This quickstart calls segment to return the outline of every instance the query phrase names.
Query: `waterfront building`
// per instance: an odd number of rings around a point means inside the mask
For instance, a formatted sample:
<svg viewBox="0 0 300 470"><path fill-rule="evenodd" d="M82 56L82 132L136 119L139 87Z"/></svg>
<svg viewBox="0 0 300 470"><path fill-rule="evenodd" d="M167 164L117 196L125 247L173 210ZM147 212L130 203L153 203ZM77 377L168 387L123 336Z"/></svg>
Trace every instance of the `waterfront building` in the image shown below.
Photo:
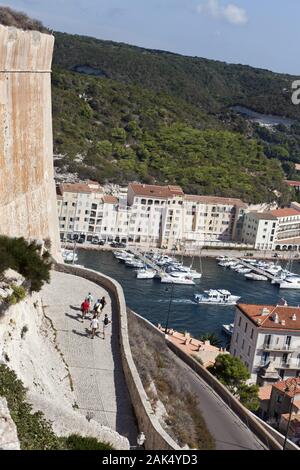
<svg viewBox="0 0 300 470"><path fill-rule="evenodd" d="M242 236L241 240L244 243L252 244L255 249L264 250L299 250L300 246L300 211L296 208L292 207L263 212L249 212L245 214L243 223Z"/></svg>
<svg viewBox="0 0 300 470"><path fill-rule="evenodd" d="M130 183L128 187L127 203L131 210L131 214L128 233L130 241L137 243L144 243L172 249L182 238L184 193L181 187L177 186L162 186Z"/></svg>
<svg viewBox="0 0 300 470"><path fill-rule="evenodd" d="M245 214L243 222L242 235L241 239L243 243L247 243L251 245L256 249L263 250L272 250L274 245L275 235L276 230L278 225L276 216L271 213L273 212L250 212Z"/></svg>
<svg viewBox="0 0 300 470"><path fill-rule="evenodd" d="M257 305L239 304L236 308L234 324L234 328L231 341L230 352L233 356L238 357L242 360L248 369L251 375L250 382L265 385L266 369L271 363L274 368L282 380L292 377L298 377L300 374L300 307L293 307L285 305L270 306L262 305Z"/></svg>
<svg viewBox="0 0 300 470"><path fill-rule="evenodd" d="M129 184L126 194L124 188L114 188L114 195L110 195L97 183L89 181L82 183L65 183L57 186L57 200L61 239L71 239L74 235L83 236L88 240L95 236L107 241L127 241L147 247L163 247L168 249L196 247L212 243L238 241L241 234L243 218L247 205L238 199L206 196L186 195L180 186L164 186L133 183Z"/></svg>
<svg viewBox="0 0 300 470"><path fill-rule="evenodd" d="M96 235L105 239L114 239L118 233L122 234L124 227L123 222L118 224L118 213L116 210L118 199L113 196L105 195L101 186L97 183L88 181L87 183L61 184L57 187L57 196L59 223L61 239L69 239L74 235L84 235L91 238Z"/></svg>
<svg viewBox="0 0 300 470"><path fill-rule="evenodd" d="M245 203L239 199L208 196L186 195L184 202L184 211L183 236L188 246L190 244L199 245L211 242L216 242L220 241L227 242L236 241L240 240L243 217L247 207Z"/></svg>

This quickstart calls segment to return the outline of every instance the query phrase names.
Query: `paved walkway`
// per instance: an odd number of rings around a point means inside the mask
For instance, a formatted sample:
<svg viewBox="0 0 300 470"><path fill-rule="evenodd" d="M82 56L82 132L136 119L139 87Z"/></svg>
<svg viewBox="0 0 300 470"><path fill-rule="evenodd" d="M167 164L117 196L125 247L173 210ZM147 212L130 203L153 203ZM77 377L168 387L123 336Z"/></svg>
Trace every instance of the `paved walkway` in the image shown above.
<svg viewBox="0 0 300 470"><path fill-rule="evenodd" d="M117 322L116 314L112 310L111 300L107 291L91 282L79 277L54 271L51 275L51 283L43 288L42 297L46 315L52 319L54 326L57 331L57 341L66 361L69 366L79 411L86 416L87 412L93 413L93 418L100 423L115 430L124 436L128 437L132 445L136 445L136 439L137 431L133 412L122 368L118 341ZM80 308L81 303L90 291L95 299L105 296L107 303L104 310L112 320L112 324L108 326L104 340L100 332L93 340L90 336L90 317L82 322ZM102 331L102 325L101 320L105 314L101 313L100 322L100 331Z"/></svg>

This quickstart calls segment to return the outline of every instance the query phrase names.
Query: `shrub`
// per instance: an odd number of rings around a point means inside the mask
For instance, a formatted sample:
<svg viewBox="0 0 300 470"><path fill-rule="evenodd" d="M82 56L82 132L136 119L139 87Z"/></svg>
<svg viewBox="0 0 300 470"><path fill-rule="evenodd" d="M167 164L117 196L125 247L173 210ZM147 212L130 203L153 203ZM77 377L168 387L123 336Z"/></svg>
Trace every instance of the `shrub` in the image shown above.
<svg viewBox="0 0 300 470"><path fill-rule="evenodd" d="M21 337L22 339L26 336L25 335L28 331L28 326L26 325L24 325L21 331Z"/></svg>
<svg viewBox="0 0 300 470"><path fill-rule="evenodd" d="M84 437L77 434L73 434L66 438L65 439L66 448L70 450L113 450L113 447L108 443L103 443L92 437Z"/></svg>
<svg viewBox="0 0 300 470"><path fill-rule="evenodd" d="M35 242L28 243L24 238L11 238L4 236L0 236L0 273L5 271L6 269L11 268L23 275L30 284L30 291L40 291L44 283L50 281L50 271L52 263L51 261L49 252L46 252L41 256L39 252L40 248ZM16 299L21 299L24 292L18 288L13 292Z"/></svg>
<svg viewBox="0 0 300 470"><path fill-rule="evenodd" d="M54 433L50 424L46 420L41 412L32 413L32 406L26 402L26 390L23 384L17 377L14 371L10 370L7 366L0 364L0 396L4 396L7 400L9 410L12 418L17 428L18 436L22 450L59 450L64 448L63 443Z"/></svg>
<svg viewBox="0 0 300 470"><path fill-rule="evenodd" d="M75 434L66 438L56 436L52 429L51 425L45 418L41 411L33 413L31 405L26 402L26 390L21 380L18 379L14 371L0 363L0 395L6 398L11 416L17 428L17 432L20 444L22 450L112 450L113 448L110 444L100 442L95 438L89 437L85 437Z"/></svg>
<svg viewBox="0 0 300 470"><path fill-rule="evenodd" d="M14 295L16 298L18 302L22 300L26 297L26 293L25 289L21 286L12 285L11 288L13 289Z"/></svg>

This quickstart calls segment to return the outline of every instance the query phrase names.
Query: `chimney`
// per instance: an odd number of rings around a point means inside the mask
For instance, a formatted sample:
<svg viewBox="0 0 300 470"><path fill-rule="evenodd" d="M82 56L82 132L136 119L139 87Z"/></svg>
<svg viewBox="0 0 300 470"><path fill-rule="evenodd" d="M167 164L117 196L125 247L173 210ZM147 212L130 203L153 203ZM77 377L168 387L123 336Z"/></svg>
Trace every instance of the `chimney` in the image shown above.
<svg viewBox="0 0 300 470"><path fill-rule="evenodd" d="M285 322L286 324L285 320L281 320L280 324L281 322L281 325L285 326Z"/></svg>
<svg viewBox="0 0 300 470"><path fill-rule="evenodd" d="M297 320L297 315L294 313L292 316L292 320L295 321Z"/></svg>
<svg viewBox="0 0 300 470"><path fill-rule="evenodd" d="M279 323L279 317L277 313L274 313L272 316L272 318L275 323Z"/></svg>
<svg viewBox="0 0 300 470"><path fill-rule="evenodd" d="M261 312L262 317L263 316L266 316L270 314L270 312L268 308L263 308Z"/></svg>

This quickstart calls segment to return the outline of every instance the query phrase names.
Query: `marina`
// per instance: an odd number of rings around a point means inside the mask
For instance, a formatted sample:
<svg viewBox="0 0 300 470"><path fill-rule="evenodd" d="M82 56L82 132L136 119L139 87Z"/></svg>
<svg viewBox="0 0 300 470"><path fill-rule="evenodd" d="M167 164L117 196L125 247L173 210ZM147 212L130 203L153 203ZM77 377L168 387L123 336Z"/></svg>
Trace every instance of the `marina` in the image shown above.
<svg viewBox="0 0 300 470"><path fill-rule="evenodd" d="M281 302L282 296L291 305L298 305L300 301L300 291L291 289L287 290L280 290L278 285L267 282L250 282L242 275L232 269L226 269L218 266L218 260L211 258L202 258L202 278L196 282L194 286L162 284L158 278L141 280L137 278L137 270L127 267L123 262L119 262L110 251L91 251L78 249L79 264L103 273L116 279L123 287L128 307L140 314L153 323L157 325L158 323L165 324L170 305L170 326L179 331L189 331L195 338L207 332L213 332L219 336L225 345L228 340L222 329L222 324L231 324L234 320L235 306L226 305L222 306L205 304L201 305L196 304L194 300L194 294L201 294L204 290L215 289L227 290L240 298L239 302L244 303L274 305ZM300 275L300 263L294 262L293 272ZM184 265L189 267L191 263L191 258L183 258ZM281 264L285 269L286 261Z"/></svg>

